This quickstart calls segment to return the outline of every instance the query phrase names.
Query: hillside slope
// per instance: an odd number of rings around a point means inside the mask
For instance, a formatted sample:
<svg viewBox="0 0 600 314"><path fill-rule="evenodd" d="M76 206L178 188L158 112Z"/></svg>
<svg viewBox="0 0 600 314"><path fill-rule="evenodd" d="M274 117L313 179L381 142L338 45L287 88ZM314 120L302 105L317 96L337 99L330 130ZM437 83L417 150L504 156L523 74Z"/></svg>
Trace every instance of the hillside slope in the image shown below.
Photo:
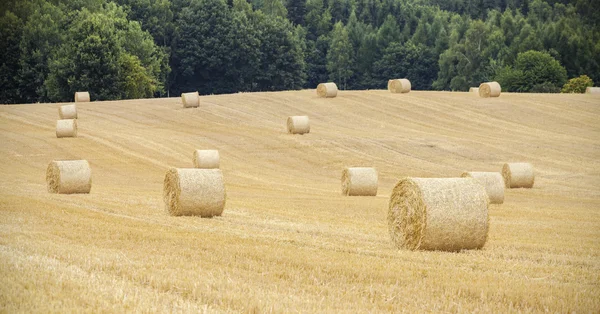
<svg viewBox="0 0 600 314"><path fill-rule="evenodd" d="M511 311L600 312L600 97L580 95L502 94L498 99L482 99L470 93L420 92L399 95L383 91L343 91L334 99L318 99L313 91L287 92L202 96L199 109L183 109L178 98L78 104L79 137L58 139L54 135L58 104L0 106L0 310L9 312L62 310L129 311L287 311L311 312L318 311L419 311L502 312ZM490 205L490 233L485 249L458 253L400 251L393 246L387 232L387 203L392 188L400 177L456 177L464 171L500 171L504 162L530 161L536 169L535 188L507 190L504 205ZM168 217L162 201L163 178L168 167L191 167L193 149L219 149L227 192L227 203L222 218ZM48 163L55 159L88 159L92 168L93 183L90 195L55 195L46 192L45 173ZM347 166L374 166L380 172L378 197L343 197L340 192L341 170ZM289 115L309 115L311 120L311 134L295 136L286 133L285 122Z"/></svg>

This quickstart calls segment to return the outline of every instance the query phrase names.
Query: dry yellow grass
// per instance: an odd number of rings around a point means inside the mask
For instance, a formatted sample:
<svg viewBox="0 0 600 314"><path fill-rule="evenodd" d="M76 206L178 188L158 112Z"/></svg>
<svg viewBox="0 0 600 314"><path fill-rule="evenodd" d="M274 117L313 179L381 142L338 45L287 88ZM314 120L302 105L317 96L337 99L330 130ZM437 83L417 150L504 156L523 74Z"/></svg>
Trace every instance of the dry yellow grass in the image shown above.
<svg viewBox="0 0 600 314"><path fill-rule="evenodd" d="M298 312L600 312L600 98L573 94L534 95L502 93L502 97L491 100L464 93L413 91L400 97L387 91L345 91L342 98L322 99L310 91L202 96L202 108L186 111L178 98L77 104L86 125L74 140L55 139L56 104L0 106L0 311L21 312L176 312L271 311ZM484 249L457 253L397 250L389 237L386 217L391 190L401 177L453 177L465 169L497 171L509 160L525 160L535 165L536 183L532 189L506 189L504 204L489 206L490 228ZM219 148L228 201L222 216L211 218L170 216L165 213L162 194L164 174L171 167L190 167L190 152L199 147ZM47 193L44 173L49 162L56 159L87 159L93 170L94 186L90 194L65 195ZM377 168L380 186L376 197L345 197L340 194L340 168L364 164ZM281 124L291 113L310 115L313 129L309 136L289 136Z"/></svg>

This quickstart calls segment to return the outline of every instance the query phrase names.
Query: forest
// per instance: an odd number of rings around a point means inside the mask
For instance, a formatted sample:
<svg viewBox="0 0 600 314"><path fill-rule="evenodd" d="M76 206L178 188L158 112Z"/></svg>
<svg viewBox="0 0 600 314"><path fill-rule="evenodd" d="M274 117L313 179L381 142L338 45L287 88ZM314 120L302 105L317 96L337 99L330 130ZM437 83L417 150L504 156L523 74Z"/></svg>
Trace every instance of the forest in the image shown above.
<svg viewBox="0 0 600 314"><path fill-rule="evenodd" d="M203 0L2 0L0 6L0 104L72 101L74 91L88 90L94 100L107 100L175 96L188 91L198 91L202 94L289 90L313 88L320 82L335 81L341 89L384 89L389 78L410 78L413 89L465 91L484 81L496 80L508 92L581 92L579 84L585 87L600 81L600 7L600 0L559 1L555 0Z"/></svg>

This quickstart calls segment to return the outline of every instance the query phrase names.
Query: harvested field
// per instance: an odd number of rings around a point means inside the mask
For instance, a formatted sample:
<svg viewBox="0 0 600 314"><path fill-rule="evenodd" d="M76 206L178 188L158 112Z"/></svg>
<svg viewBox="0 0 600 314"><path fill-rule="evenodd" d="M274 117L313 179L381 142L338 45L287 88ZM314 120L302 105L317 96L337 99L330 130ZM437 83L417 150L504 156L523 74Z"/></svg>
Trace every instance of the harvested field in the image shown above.
<svg viewBox="0 0 600 314"><path fill-rule="evenodd" d="M57 104L0 106L0 295L0 311L13 312L231 312L520 312L600 312L600 96L572 94L503 94L498 98L478 98L469 93L412 91L402 96L385 91L340 91L336 98L319 98L314 90L201 96L202 106L194 110L183 109L180 98L81 103L76 104L81 126L77 138L57 139L55 133ZM399 250L389 238L387 216L391 190L401 177L456 177L465 170L499 171L506 161L526 161L535 165L535 185L530 189L505 189L504 205L489 204L489 234L483 249L455 252ZM170 217L164 210L163 183L168 168L190 168L191 151L204 147L217 148L228 198L222 216L204 218L197 216ZM92 168L94 186L89 194L52 194L47 191L45 173L50 161L86 159ZM349 198L340 194L340 173L345 167L362 164L378 169L378 196ZM281 122L291 115L309 115L312 131L302 136L290 136Z"/></svg>

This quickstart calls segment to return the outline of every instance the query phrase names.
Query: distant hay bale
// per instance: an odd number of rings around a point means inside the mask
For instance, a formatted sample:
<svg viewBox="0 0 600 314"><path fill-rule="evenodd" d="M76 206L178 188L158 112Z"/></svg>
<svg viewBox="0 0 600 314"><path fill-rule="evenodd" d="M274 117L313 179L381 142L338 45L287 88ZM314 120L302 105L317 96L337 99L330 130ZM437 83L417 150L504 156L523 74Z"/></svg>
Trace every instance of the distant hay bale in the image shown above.
<svg viewBox="0 0 600 314"><path fill-rule="evenodd" d="M183 93L181 95L183 106L185 108L192 108L199 107L200 102L199 93L196 91L197 92Z"/></svg>
<svg viewBox="0 0 600 314"><path fill-rule="evenodd" d="M409 80L407 79L393 79L390 81L388 81L388 90L393 93L407 93L411 91L411 84Z"/></svg>
<svg viewBox="0 0 600 314"><path fill-rule="evenodd" d="M341 179L342 189L342 194L348 196L376 196L378 188L378 175L375 168L365 167L351 167L343 170Z"/></svg>
<svg viewBox="0 0 600 314"><path fill-rule="evenodd" d="M77 113L77 109L75 104L72 104L68 105L64 105L59 107L59 118L62 119L76 119L78 118Z"/></svg>
<svg viewBox="0 0 600 314"><path fill-rule="evenodd" d="M193 156L193 160L194 168L207 169L219 169L220 165L220 158L218 150L195 150Z"/></svg>
<svg viewBox="0 0 600 314"><path fill-rule="evenodd" d="M464 249L477 249L483 247L487 239L488 229L488 199L484 187L473 178L403 178L397 183L392 192L389 203L388 218L389 232L392 240L398 248L413 250L431 250L458 251Z"/></svg>
<svg viewBox="0 0 600 314"><path fill-rule="evenodd" d="M90 102L90 96L89 92L85 91L86 92L76 92L75 94L74 101L77 102Z"/></svg>
<svg viewBox="0 0 600 314"><path fill-rule="evenodd" d="M529 163L505 163L502 169L502 175L504 178L506 188L533 188L535 178L533 166Z"/></svg>
<svg viewBox="0 0 600 314"><path fill-rule="evenodd" d="M287 127L288 133L293 134L302 134L309 133L310 131L310 124L309 117L307 116L290 116L287 120Z"/></svg>
<svg viewBox="0 0 600 314"><path fill-rule="evenodd" d="M587 87L586 90L586 94L600 94L600 87Z"/></svg>
<svg viewBox="0 0 600 314"><path fill-rule="evenodd" d="M330 98L336 97L338 92L338 89L336 84L332 82L328 82L330 83L322 83L317 86L317 94L319 97Z"/></svg>
<svg viewBox="0 0 600 314"><path fill-rule="evenodd" d="M484 186L489 199L490 203L495 204L502 204L504 200L504 180L502 175L498 172L464 172L460 177L469 177L473 178L477 181Z"/></svg>
<svg viewBox="0 0 600 314"><path fill-rule="evenodd" d="M73 119L64 119L62 120L57 120L56 129L56 137L58 138L69 137L77 137L77 120Z"/></svg>
<svg viewBox="0 0 600 314"><path fill-rule="evenodd" d="M477 87L471 87L469 90L470 94L471 93L479 94L479 88Z"/></svg>
<svg viewBox="0 0 600 314"><path fill-rule="evenodd" d="M48 192L53 193L65 194L84 193L89 193L91 189L91 169L88 162L85 160L67 160L63 161L52 161L48 166L46 174L46 179Z"/></svg>
<svg viewBox="0 0 600 314"><path fill-rule="evenodd" d="M480 84L478 92L480 97L484 98L493 97L499 97L501 93L501 87L499 83L494 81L495 82L490 82L482 83Z"/></svg>
<svg viewBox="0 0 600 314"><path fill-rule="evenodd" d="M221 170L217 169L194 169L172 168L165 174L163 196L167 212L171 215L176 216L198 216L205 217L220 216L224 210L226 199L226 193Z"/></svg>

